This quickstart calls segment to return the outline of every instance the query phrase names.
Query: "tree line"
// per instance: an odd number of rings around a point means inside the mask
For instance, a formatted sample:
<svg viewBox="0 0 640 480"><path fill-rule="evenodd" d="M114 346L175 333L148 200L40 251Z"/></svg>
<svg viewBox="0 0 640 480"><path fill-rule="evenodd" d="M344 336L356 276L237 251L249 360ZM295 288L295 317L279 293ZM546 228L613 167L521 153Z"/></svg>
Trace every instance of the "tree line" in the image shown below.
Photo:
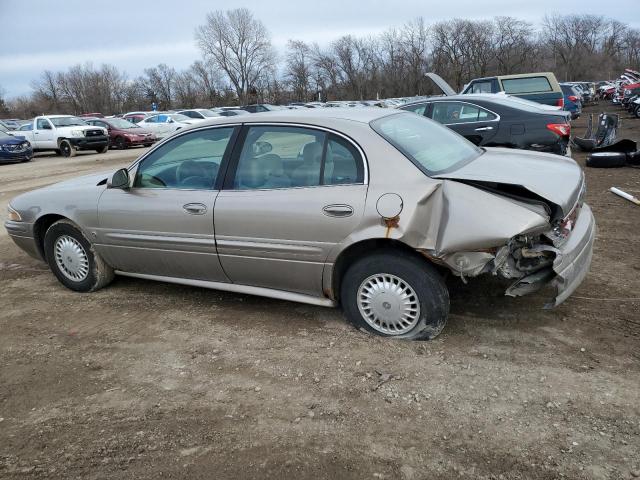
<svg viewBox="0 0 640 480"><path fill-rule="evenodd" d="M326 45L291 39L280 56L274 49L266 26L246 8L232 10L211 12L195 31L195 41L203 56L185 70L178 71L169 65L161 64L145 69L143 74L133 79L114 65L79 64L64 71L44 71L31 85L33 94L9 100L3 99L0 88L0 115L28 118L43 112L72 113L100 112L106 114L149 109L154 102L162 109L204 107L262 102L275 103L318 100L359 100L431 94L440 92L423 74L432 70L444 78L457 90L471 79L484 76L539 71L553 71L560 81L613 79L625 68L640 69L640 32L619 21L596 15L546 15L540 26L512 17L496 17L490 20L453 19L429 24L420 16L397 28L392 28L378 35L359 37L345 34Z"/></svg>

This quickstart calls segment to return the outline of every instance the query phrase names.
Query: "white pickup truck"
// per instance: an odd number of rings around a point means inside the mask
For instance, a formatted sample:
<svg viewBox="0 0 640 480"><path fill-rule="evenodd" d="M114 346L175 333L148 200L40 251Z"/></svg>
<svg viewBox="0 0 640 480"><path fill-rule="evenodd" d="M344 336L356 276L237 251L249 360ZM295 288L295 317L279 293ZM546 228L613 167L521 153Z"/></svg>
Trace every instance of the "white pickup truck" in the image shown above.
<svg viewBox="0 0 640 480"><path fill-rule="evenodd" d="M108 150L109 140L107 131L103 128L89 125L80 118L69 115L48 115L35 117L29 127L24 126L19 129L19 135L24 136L30 143L34 151L54 151L66 157L73 157L78 150L94 150L100 153L104 153Z"/></svg>

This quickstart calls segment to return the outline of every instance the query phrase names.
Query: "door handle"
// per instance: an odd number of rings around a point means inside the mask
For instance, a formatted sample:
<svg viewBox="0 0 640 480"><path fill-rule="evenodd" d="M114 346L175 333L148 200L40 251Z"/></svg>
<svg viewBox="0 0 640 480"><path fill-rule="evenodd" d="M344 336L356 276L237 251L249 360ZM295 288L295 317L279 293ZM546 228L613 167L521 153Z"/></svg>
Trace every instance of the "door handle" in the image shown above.
<svg viewBox="0 0 640 480"><path fill-rule="evenodd" d="M206 213L207 212L207 208L204 204L198 203L191 203L183 205L183 208L186 213L193 215L202 215Z"/></svg>
<svg viewBox="0 0 640 480"><path fill-rule="evenodd" d="M484 126L486 127L480 127L475 129L475 131L486 131L493 130L493 127L489 126Z"/></svg>
<svg viewBox="0 0 640 480"><path fill-rule="evenodd" d="M328 216L337 217L348 217L353 215L353 209L351 206L343 204L335 204L333 205L328 205L323 208L323 213Z"/></svg>

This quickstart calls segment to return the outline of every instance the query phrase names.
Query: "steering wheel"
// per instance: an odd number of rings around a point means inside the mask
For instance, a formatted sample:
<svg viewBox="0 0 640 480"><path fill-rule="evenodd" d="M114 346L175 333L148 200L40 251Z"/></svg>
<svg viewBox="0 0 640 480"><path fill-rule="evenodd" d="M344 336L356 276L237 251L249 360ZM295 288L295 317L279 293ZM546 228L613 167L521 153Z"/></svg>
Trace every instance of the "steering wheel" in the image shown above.
<svg viewBox="0 0 640 480"><path fill-rule="evenodd" d="M200 179L201 182L206 182L209 176L205 167L201 164L193 160L187 160L179 165L176 170L176 179L179 185L184 186L189 180L192 184L196 179Z"/></svg>

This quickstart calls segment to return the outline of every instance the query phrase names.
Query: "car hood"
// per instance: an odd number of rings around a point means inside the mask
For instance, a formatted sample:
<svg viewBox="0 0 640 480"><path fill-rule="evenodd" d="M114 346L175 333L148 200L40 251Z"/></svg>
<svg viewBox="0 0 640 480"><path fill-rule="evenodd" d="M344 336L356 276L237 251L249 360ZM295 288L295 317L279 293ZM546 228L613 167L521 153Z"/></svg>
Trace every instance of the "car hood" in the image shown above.
<svg viewBox="0 0 640 480"><path fill-rule="evenodd" d="M0 144L3 144L8 145L6 144L17 145L22 143L26 140L24 136L15 135L11 134L13 135L0 135Z"/></svg>
<svg viewBox="0 0 640 480"><path fill-rule="evenodd" d="M113 173L113 170L77 177L50 185L37 190L47 190L70 189L77 187L97 186L97 185L110 177Z"/></svg>
<svg viewBox="0 0 640 480"><path fill-rule="evenodd" d="M455 171L437 175L433 177L460 181L512 196L521 196L518 192L523 189L530 193L531 200L543 200L561 208L561 213L564 217L572 210L580 195L583 187L583 172L575 161L562 156L523 150L500 148L485 148L484 153L474 160Z"/></svg>

